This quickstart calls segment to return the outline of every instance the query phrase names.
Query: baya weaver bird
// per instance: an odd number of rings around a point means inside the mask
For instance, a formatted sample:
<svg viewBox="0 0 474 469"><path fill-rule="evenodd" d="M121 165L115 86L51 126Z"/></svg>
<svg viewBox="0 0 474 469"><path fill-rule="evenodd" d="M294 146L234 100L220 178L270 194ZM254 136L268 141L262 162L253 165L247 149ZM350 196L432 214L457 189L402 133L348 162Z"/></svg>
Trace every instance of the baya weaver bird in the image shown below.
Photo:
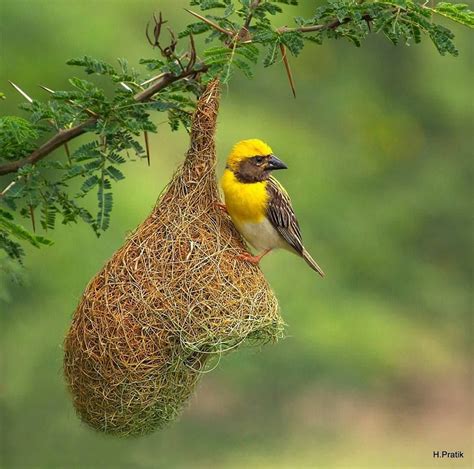
<svg viewBox="0 0 474 469"><path fill-rule="evenodd" d="M238 257L257 265L262 258L273 249L282 248L290 251L302 257L313 270L324 276L324 272L313 259L303 245L299 224L293 210L290 199L286 191L278 181L271 175L272 171L288 168L285 164L273 154L272 149L263 141L256 139L240 141L234 146L228 157L227 164L221 180L221 186L223 190L225 199L225 205L218 204L223 209L227 211L237 229L249 244L259 251L259 255L242 254Z"/></svg>

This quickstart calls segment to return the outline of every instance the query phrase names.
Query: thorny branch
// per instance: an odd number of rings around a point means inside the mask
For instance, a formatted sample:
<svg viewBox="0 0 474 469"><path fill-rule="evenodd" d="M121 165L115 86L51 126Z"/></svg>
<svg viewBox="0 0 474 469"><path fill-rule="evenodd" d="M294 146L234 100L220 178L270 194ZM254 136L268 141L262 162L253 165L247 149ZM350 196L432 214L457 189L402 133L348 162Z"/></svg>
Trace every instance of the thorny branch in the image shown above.
<svg viewBox="0 0 474 469"><path fill-rule="evenodd" d="M190 51L186 54L187 62L185 67L180 59L175 53L177 41L172 31L170 31L171 41L169 45L165 48L160 45L159 40L162 26L165 22L160 14L158 19L154 14L155 25L153 33L153 42L150 37L147 25L146 35L149 41L154 47L158 47L164 56L177 61L181 69L181 73L178 76L171 73L165 73L142 84L142 86L155 80L155 83L134 96L134 100L139 103L148 101L156 94L173 83L207 71L208 67L202 63L196 64L197 58L194 39L190 35ZM25 165L34 164L47 156L62 145L85 133L95 125L100 116L89 110L85 111L91 116L85 121L71 128L59 130L55 135L25 158L0 165L0 176L16 172ZM25 93L15 85L15 88L26 100ZM55 94L50 88L43 87L49 92Z"/></svg>
<svg viewBox="0 0 474 469"><path fill-rule="evenodd" d="M166 47L162 47L159 40L165 22L160 12L159 16L153 15L154 24L152 33L150 33L150 23L146 29L146 36L150 44L154 47L158 47L164 57L177 63L181 71L177 76L170 73L163 73L144 82L141 86L155 83L134 96L136 102L146 102L161 90L173 83L208 70L208 66L204 63L197 64L197 56L193 36L189 34L190 46L190 52L180 57L176 54L177 40L173 32L168 29L170 34L170 44ZM38 162L60 146L85 133L94 126L100 116L94 115L92 111L86 110L91 117L85 121L67 130L61 130L49 140L25 158L0 165L0 176L18 171L21 167ZM253 0L246 18L242 26L238 31L226 29L213 21L193 11L184 9L188 12L217 31L227 36L226 46L235 47L239 44L248 44L252 42L252 37L250 24L256 11L262 0ZM333 30L352 21L350 17L340 19L335 19L326 23L296 27L283 26L276 29L277 34L283 34L296 32L301 33L311 33L328 30ZM280 50L293 94L295 94L294 82L289 65L285 46L281 43ZM373 19L368 13L361 17L366 21L369 28ZM187 59L187 63L183 65L183 59Z"/></svg>

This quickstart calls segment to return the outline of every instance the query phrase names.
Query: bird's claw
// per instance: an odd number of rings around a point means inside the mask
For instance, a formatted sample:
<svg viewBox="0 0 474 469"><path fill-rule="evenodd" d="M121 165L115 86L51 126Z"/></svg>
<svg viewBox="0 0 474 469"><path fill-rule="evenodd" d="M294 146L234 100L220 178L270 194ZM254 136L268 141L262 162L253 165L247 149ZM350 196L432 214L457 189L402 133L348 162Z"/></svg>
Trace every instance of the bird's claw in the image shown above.
<svg viewBox="0 0 474 469"><path fill-rule="evenodd" d="M262 258L266 255L271 251L271 248L264 250L261 254L254 256L247 252L242 252L241 254L237 255L237 258L248 262L254 265L258 265Z"/></svg>
<svg viewBox="0 0 474 469"><path fill-rule="evenodd" d="M258 265L260 261L261 257L262 256L254 256L248 253L244 252L243 253L236 255L237 259L245 261L250 263L253 265Z"/></svg>
<svg viewBox="0 0 474 469"><path fill-rule="evenodd" d="M226 206L227 205L217 202L215 204L216 208L225 213L228 213Z"/></svg>

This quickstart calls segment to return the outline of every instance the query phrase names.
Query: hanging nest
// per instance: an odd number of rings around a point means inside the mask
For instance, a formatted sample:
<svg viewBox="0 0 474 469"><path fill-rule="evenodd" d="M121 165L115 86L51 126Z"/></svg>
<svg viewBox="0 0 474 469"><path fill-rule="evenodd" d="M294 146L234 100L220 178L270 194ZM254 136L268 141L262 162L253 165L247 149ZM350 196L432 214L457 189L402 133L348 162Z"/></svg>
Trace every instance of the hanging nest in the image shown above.
<svg viewBox="0 0 474 469"><path fill-rule="evenodd" d="M256 346L277 339L282 335L283 326L276 299L259 268L236 258L245 248L229 217L216 208L219 198L215 172L216 157L214 139L219 99L219 82L215 80L209 84L200 99L193 120L190 147L183 165L177 172L150 215L89 283L76 310L64 344L65 351L64 372L77 412L84 421L95 429L112 434L133 435L150 433L176 417L191 394L202 372L209 368L209 360L246 342Z"/></svg>

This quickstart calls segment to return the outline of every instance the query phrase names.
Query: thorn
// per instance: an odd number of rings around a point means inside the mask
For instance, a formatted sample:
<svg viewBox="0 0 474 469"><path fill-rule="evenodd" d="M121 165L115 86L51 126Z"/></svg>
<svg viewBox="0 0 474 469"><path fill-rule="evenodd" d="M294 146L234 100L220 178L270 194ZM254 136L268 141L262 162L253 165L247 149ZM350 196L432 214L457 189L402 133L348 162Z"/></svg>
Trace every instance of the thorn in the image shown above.
<svg viewBox="0 0 474 469"><path fill-rule="evenodd" d="M296 97L296 93L295 86L293 78L286 51L286 47L282 44L280 42L280 48L282 56L282 60L283 60L288 78L292 92L292 93L295 99Z"/></svg>
<svg viewBox="0 0 474 469"><path fill-rule="evenodd" d="M33 99L24 92L21 88L11 81L9 81L9 82L14 89L20 94L30 103L34 102L33 101Z"/></svg>
<svg viewBox="0 0 474 469"><path fill-rule="evenodd" d="M366 18L364 18L368 28L369 33L373 32L372 31L371 24L371 20Z"/></svg>
<svg viewBox="0 0 474 469"><path fill-rule="evenodd" d="M5 189L4 188L2 192L0 192L0 197L2 197L16 184L20 177L18 177L18 178L10 182Z"/></svg>
<svg viewBox="0 0 474 469"><path fill-rule="evenodd" d="M134 92L133 91L126 83L122 82L120 82L120 85L125 89L130 92Z"/></svg>
<svg viewBox="0 0 474 469"><path fill-rule="evenodd" d="M150 149L149 145L148 132L144 130L145 149L146 147L147 161L149 167L150 165Z"/></svg>
<svg viewBox="0 0 474 469"><path fill-rule="evenodd" d="M69 165L71 165L71 156L69 147L67 143L68 142L64 143L64 146L66 154L68 159Z"/></svg>
<svg viewBox="0 0 474 469"><path fill-rule="evenodd" d="M199 14L188 9L184 8L185 12L186 11L197 18L206 23L215 29L219 31L232 37L234 34L230 31L222 27L203 16Z"/></svg>
<svg viewBox="0 0 474 469"><path fill-rule="evenodd" d="M48 92L51 94L52 94L56 93L51 89L43 85L39 85L39 87Z"/></svg>
<svg viewBox="0 0 474 469"><path fill-rule="evenodd" d="M34 213L34 209L33 209L32 205L29 205L30 218L31 218L33 232L36 232L35 219Z"/></svg>
<svg viewBox="0 0 474 469"><path fill-rule="evenodd" d="M161 78L167 74L165 73L161 73L163 74L160 74L147 80L140 84L140 86L144 86L148 84Z"/></svg>

